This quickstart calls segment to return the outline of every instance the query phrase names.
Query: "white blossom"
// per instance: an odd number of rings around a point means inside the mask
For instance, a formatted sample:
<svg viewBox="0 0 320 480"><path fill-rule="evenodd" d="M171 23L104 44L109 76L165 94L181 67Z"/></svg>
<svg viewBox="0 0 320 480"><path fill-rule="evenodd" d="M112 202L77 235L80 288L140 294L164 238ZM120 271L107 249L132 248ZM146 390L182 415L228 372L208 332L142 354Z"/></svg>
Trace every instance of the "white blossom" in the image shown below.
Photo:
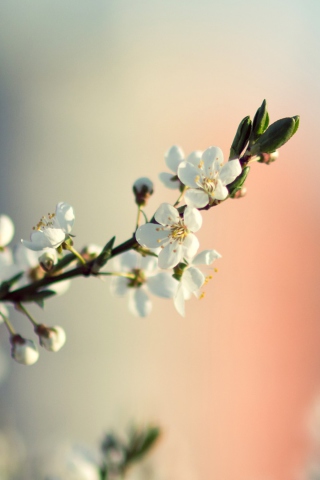
<svg viewBox="0 0 320 480"><path fill-rule="evenodd" d="M139 244L148 248L155 248L160 246L162 250L160 251L158 262L160 268L165 269L169 269L175 267L184 257L188 260L195 255L199 247L199 241L193 232L197 232L201 228L202 222L202 216L198 210L189 206L185 209L183 217L180 217L178 210L169 204L163 203L158 209L155 214L155 219L159 224L147 223L139 227L136 232L136 238Z"/></svg>
<svg viewBox="0 0 320 480"><path fill-rule="evenodd" d="M0 217L0 247L4 247L10 243L14 235L14 225L11 219L7 215L1 214Z"/></svg>
<svg viewBox="0 0 320 480"><path fill-rule="evenodd" d="M209 147L203 154L201 159L197 163L185 161L180 164L178 170L178 176L181 182L190 188L185 192L185 202L189 205L199 208L205 207L206 205L211 204L215 200L224 200L228 195L228 190L226 186L233 182L240 174L242 170L239 160L236 159L229 161L223 165L223 154L220 148L216 147Z"/></svg>
<svg viewBox="0 0 320 480"><path fill-rule="evenodd" d="M11 349L11 357L19 363L25 365L31 365L35 363L38 359L39 353L35 344L32 340L25 339L19 335L15 334L10 338L12 348Z"/></svg>
<svg viewBox="0 0 320 480"><path fill-rule="evenodd" d="M200 290L203 285L212 278L211 275L205 276L201 270L197 267L200 265L210 266L216 259L222 258L220 254L214 250L204 250L194 257L194 259L189 263L187 267L183 269L181 273L182 275L174 297L174 304L179 314L183 316L185 315L185 300L190 299L193 293L197 298L201 298Z"/></svg>
<svg viewBox="0 0 320 480"><path fill-rule="evenodd" d="M177 282L169 272L159 272L157 265L157 258L153 256L148 255L144 257L136 251L128 251L114 258L113 262L113 266L116 272L120 273L129 274L130 278L122 276L113 277L111 284L111 291L114 295L123 296L129 293L129 311L136 316L145 317L151 312L152 304L149 293L162 298L172 298L177 288Z"/></svg>
<svg viewBox="0 0 320 480"><path fill-rule="evenodd" d="M21 240L27 248L37 251L47 248L57 248L68 238L73 226L75 217L74 214L73 207L64 202L61 202L57 204L55 213L48 214L48 218L43 216L34 229L31 235L31 241Z"/></svg>
<svg viewBox="0 0 320 480"><path fill-rule="evenodd" d="M181 185L181 181L179 179L177 175L179 165L185 160L185 156L183 150L178 146L174 145L169 149L165 155L165 161L167 166L173 173L166 172L162 172L159 174L159 178L166 187L172 189L179 189ZM186 161L191 162L197 162L201 158L202 152L198 151L193 151L186 159Z"/></svg>

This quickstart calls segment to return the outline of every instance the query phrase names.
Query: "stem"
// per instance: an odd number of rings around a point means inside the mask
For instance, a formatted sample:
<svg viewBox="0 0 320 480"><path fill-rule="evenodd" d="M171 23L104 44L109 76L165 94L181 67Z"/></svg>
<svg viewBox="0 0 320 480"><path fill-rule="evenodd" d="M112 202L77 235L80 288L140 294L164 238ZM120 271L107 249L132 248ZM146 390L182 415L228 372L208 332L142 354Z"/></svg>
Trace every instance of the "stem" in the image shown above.
<svg viewBox="0 0 320 480"><path fill-rule="evenodd" d="M130 279L134 279L136 275L128 273L114 272L99 272L98 275L101 276L115 276L122 277Z"/></svg>
<svg viewBox="0 0 320 480"><path fill-rule="evenodd" d="M16 332L13 327L11 323L7 317L3 314L0 312L1 317L2 317L5 324L11 336L13 336L17 333Z"/></svg>
<svg viewBox="0 0 320 480"><path fill-rule="evenodd" d="M80 253L75 250L73 246L69 245L66 243L63 244L64 249L68 250L74 254L79 260L84 266L86 263L86 262L83 258Z"/></svg>
<svg viewBox="0 0 320 480"><path fill-rule="evenodd" d="M137 217L136 221L136 225L135 230L137 230L139 226L140 222L141 212L141 207L142 206L138 205Z"/></svg>
<svg viewBox="0 0 320 480"><path fill-rule="evenodd" d="M38 324L35 320L22 304L19 301L16 305L17 310L19 310L26 315L33 325L36 327L38 326Z"/></svg>
<svg viewBox="0 0 320 480"><path fill-rule="evenodd" d="M185 192L187 188L185 185L184 187L175 203L173 206L176 207L180 202L183 197Z"/></svg>

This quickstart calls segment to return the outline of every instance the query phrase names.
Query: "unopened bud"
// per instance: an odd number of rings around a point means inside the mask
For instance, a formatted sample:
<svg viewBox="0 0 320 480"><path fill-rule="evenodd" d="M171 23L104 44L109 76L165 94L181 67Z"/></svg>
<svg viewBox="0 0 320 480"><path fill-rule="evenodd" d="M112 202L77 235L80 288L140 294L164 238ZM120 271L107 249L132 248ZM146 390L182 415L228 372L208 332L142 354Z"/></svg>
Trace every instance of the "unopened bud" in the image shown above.
<svg viewBox="0 0 320 480"><path fill-rule="evenodd" d="M261 163L267 164L268 165L276 160L279 156L279 152L277 150L271 153L263 153L258 156L260 157L258 161Z"/></svg>
<svg viewBox="0 0 320 480"><path fill-rule="evenodd" d="M13 237L14 233L14 225L11 219L6 215L2 214L1 216L0 214L0 247L3 247L10 243Z"/></svg>
<svg viewBox="0 0 320 480"><path fill-rule="evenodd" d="M102 247L95 244L89 244L82 249L81 254L83 258L87 261L93 260L94 258L98 257L102 250Z"/></svg>
<svg viewBox="0 0 320 480"><path fill-rule="evenodd" d="M135 181L133 186L133 190L135 197L136 204L140 206L144 206L146 203L148 199L153 193L153 183L149 178L145 177L141 177Z"/></svg>
<svg viewBox="0 0 320 480"><path fill-rule="evenodd" d="M233 199L237 199L241 198L245 196L247 192L247 188L244 186L238 190L234 193L232 197Z"/></svg>
<svg viewBox="0 0 320 480"><path fill-rule="evenodd" d="M52 352L56 352L60 350L64 344L66 340L66 335L64 330L60 326L48 327L46 325L40 324L35 329L36 334L39 336L39 341L41 346Z"/></svg>
<svg viewBox="0 0 320 480"><path fill-rule="evenodd" d="M25 339L18 334L16 334L11 337L10 341L12 346L11 353L12 358L21 364L26 365L31 365L35 363L38 359L39 353L35 344L32 340Z"/></svg>
<svg viewBox="0 0 320 480"><path fill-rule="evenodd" d="M50 272L52 269L54 265L54 263L56 259L55 250L54 252L46 251L39 257L39 263L42 269L46 272Z"/></svg>

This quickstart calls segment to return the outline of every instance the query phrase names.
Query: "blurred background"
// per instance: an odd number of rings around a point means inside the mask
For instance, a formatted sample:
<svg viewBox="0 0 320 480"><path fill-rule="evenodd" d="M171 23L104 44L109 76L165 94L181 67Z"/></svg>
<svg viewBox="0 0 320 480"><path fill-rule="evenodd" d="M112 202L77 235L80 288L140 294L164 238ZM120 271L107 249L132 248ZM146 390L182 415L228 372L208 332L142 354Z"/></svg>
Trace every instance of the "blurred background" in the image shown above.
<svg viewBox="0 0 320 480"><path fill-rule="evenodd" d="M188 302L186 319L180 318L170 301L155 300L152 314L146 319L130 317L125 300L111 297L108 282L78 278L66 296L47 301L45 309L29 308L39 321L51 325L59 324L67 330L68 342L57 356L42 350L39 362L28 369L11 361L7 331L1 327L1 344L6 354L1 363L6 373L0 386L0 428L17 430L23 437L30 457L54 450L67 438L95 446L106 430L122 428L129 422L156 422L165 430L157 461L165 479L292 480L303 474L311 449L305 421L320 391L319 267L320 211L318 142L320 5L316 0L223 1L205 0L116 0L24 1L0 2L0 211L11 216L16 226L16 242L28 237L32 226L61 200L72 204L76 213L75 246L79 248L90 242L102 245L116 233L118 244L130 237L135 225L136 211L131 190L135 178L148 175L157 186L147 211L151 215L162 201L174 202L175 195L161 186L156 175L165 170L164 153L172 144L179 144L186 153L218 144L227 155L238 124L245 115L253 115L266 97L271 120L301 114L300 132L280 150L280 159L271 165L254 165L247 182L247 197L230 201L204 214L204 225L199 234L202 248L214 248L222 254L214 280L207 286L205 300ZM11 320L19 331L30 335L28 322L15 312Z"/></svg>

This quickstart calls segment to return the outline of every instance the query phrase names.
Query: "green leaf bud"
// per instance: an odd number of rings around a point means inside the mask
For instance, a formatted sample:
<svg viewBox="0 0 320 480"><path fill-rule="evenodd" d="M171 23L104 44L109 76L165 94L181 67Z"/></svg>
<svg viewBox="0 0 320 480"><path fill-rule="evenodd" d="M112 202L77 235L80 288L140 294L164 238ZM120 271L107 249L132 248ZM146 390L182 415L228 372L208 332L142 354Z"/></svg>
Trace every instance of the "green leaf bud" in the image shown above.
<svg viewBox="0 0 320 480"><path fill-rule="evenodd" d="M259 137L257 141L250 149L251 155L257 155L261 153L272 153L286 143L293 135L297 129L296 122L298 125L298 121L296 118L288 117L279 120L275 122Z"/></svg>
<svg viewBox="0 0 320 480"><path fill-rule="evenodd" d="M251 130L250 142L251 144L256 142L257 139L264 133L267 128L269 124L269 115L267 109L267 104L265 99L257 111L253 120L252 131Z"/></svg>
<svg viewBox="0 0 320 480"><path fill-rule="evenodd" d="M251 116L246 116L240 123L238 127L237 131L231 146L229 160L231 160L239 157L246 146L250 136L252 123L250 117Z"/></svg>

